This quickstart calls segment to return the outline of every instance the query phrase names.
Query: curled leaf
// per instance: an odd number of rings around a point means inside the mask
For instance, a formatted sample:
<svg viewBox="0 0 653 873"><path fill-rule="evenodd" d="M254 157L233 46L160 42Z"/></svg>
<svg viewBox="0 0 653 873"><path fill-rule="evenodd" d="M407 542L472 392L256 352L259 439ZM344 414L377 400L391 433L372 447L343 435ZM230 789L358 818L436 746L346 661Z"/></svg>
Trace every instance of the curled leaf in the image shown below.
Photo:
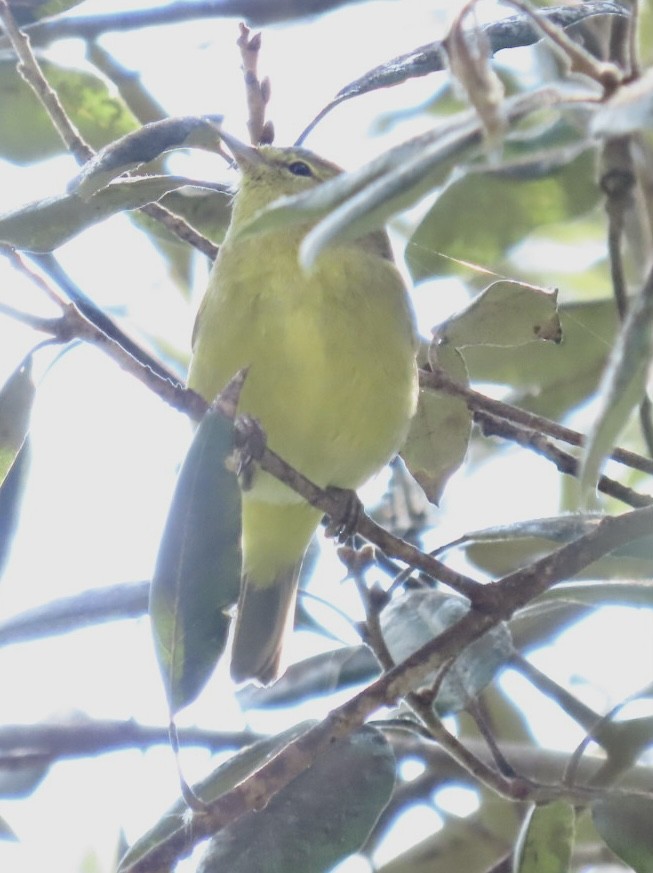
<svg viewBox="0 0 653 873"><path fill-rule="evenodd" d="M441 393L420 389L417 409L412 421L406 441L401 451L401 455L411 473L420 484L430 501L437 504L450 477L463 463L471 434L472 414L464 400ZM464 362L459 352L453 346L441 345L432 354L432 365L442 368L448 374L466 386L469 380Z"/></svg>
<svg viewBox="0 0 653 873"><path fill-rule="evenodd" d="M466 599L427 589L412 591L391 601L381 614L381 623L383 635L390 654L397 663L411 655L428 642L459 621L467 614L469 607ZM513 652L511 637L507 625L499 624L464 649L449 668L441 684L435 703L438 713L455 712L465 708L491 681Z"/></svg>

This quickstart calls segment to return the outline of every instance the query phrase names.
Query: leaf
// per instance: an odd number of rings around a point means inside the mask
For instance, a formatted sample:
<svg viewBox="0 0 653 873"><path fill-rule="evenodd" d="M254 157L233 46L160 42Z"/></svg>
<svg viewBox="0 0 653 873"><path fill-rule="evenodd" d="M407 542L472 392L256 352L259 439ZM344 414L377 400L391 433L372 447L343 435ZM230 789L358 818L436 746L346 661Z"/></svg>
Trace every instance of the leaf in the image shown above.
<svg viewBox="0 0 653 873"><path fill-rule="evenodd" d="M592 803L592 820L598 832L612 851L637 873L653 873L653 832L651 825L653 818L653 800L650 796L638 795L639 796L604 797Z"/></svg>
<svg viewBox="0 0 653 873"><path fill-rule="evenodd" d="M233 449L232 422L211 407L200 424L180 472L160 547L150 593L150 612L156 651L166 690L171 714L193 701L209 678L225 646L230 622L225 610L235 603L239 591L241 567L240 526L240 491L236 475L226 466Z"/></svg>
<svg viewBox="0 0 653 873"><path fill-rule="evenodd" d="M514 873L566 873L570 868L571 858L575 837L575 812L573 806L566 801L559 800L546 804L532 807L525 819L515 849L515 856L513 866Z"/></svg>
<svg viewBox="0 0 653 873"><path fill-rule="evenodd" d="M492 284L474 298L467 306L438 326L436 336L458 348L476 345L489 345L505 347L516 347L536 340L561 341L562 330L557 312L557 292L552 292L520 282L503 280Z"/></svg>
<svg viewBox="0 0 653 873"><path fill-rule="evenodd" d="M15 833L11 828L4 818L0 817L0 840L11 842L15 842L19 840Z"/></svg>
<svg viewBox="0 0 653 873"><path fill-rule="evenodd" d="M10 0L9 5L12 12L17 22L22 25L32 23L38 20L59 14L72 8L84 1L82 0Z"/></svg>
<svg viewBox="0 0 653 873"><path fill-rule="evenodd" d="M86 228L106 219L120 211L136 209L143 205L157 200L173 190L188 185L188 178L173 176L149 176L121 180L113 182L86 201L73 194L67 193L28 204L14 211L0 216L0 241L7 245L29 251L41 253L49 252L68 241Z"/></svg>
<svg viewBox="0 0 653 873"><path fill-rule="evenodd" d="M323 873L363 845L392 793L395 777L395 760L391 747L381 732L370 726L365 726L354 734L335 743L309 767L274 797L262 811L247 814L213 838L199 866L198 873L261 873Z"/></svg>
<svg viewBox="0 0 653 873"><path fill-rule="evenodd" d="M595 178L594 150L587 149L575 157L553 167L541 178L525 179L519 175L519 164L514 165L512 174L489 168L466 173L447 187L414 232L407 249L407 264L414 281L455 272L460 268L453 259L495 267L504 260L509 250L531 232L548 224L566 222L589 211L599 200L600 194Z"/></svg>
<svg viewBox="0 0 653 873"><path fill-rule="evenodd" d="M281 198L256 216L241 232L247 235L294 223L304 222L325 215L307 234L300 248L300 262L309 270L322 249L339 241L361 237L382 226L392 214L413 204L422 196L442 184L453 166L460 163L462 157L482 143L482 124L473 111L464 111L442 122L433 130L412 139L386 152L359 170L339 176L303 194ZM553 87L507 99L502 108L508 123L560 102L562 95Z"/></svg>
<svg viewBox="0 0 653 873"><path fill-rule="evenodd" d="M335 693L351 686L370 681L378 676L381 671L378 661L367 646L363 645L347 646L310 657L289 666L283 675L272 686L260 687L250 684L237 692L237 699L243 708L270 708L294 705L316 696Z"/></svg>
<svg viewBox="0 0 653 873"><path fill-rule="evenodd" d="M31 369L32 363L31 356L28 356L11 375L0 391L0 485L4 482L12 467L22 447L28 432L31 412L35 393L35 389L31 377Z"/></svg>
<svg viewBox="0 0 653 873"><path fill-rule="evenodd" d="M596 387L617 327L617 319L613 299L560 305L559 312L564 341L558 345L550 342L535 343L511 348L501 348L494 346L468 346L462 351L472 381L491 382L513 386L514 392L508 401L552 418L558 418L584 400Z"/></svg>
<svg viewBox="0 0 653 873"><path fill-rule="evenodd" d="M8 473L0 485L0 575L2 574L9 556L11 545L18 521L29 470L31 457L30 441L28 435L18 453Z"/></svg>
<svg viewBox="0 0 653 873"><path fill-rule="evenodd" d="M90 73L63 67L39 57L40 65L48 81L59 97L68 115L77 126L85 140L95 149L111 141L117 139L137 126L137 121L121 100L110 92L104 80ZM22 165L63 153L66 149L39 100L17 72L15 60L4 57L0 62L0 102L4 119L11 119L11 124L0 124L0 157Z"/></svg>
<svg viewBox="0 0 653 873"><path fill-rule="evenodd" d="M27 797L32 794L49 772L52 761L50 755L27 750L25 753L26 761L21 761L19 756L0 765L0 797L13 799Z"/></svg>
<svg viewBox="0 0 653 873"><path fill-rule="evenodd" d="M469 610L469 604L462 598L429 589L412 591L391 601L381 614L381 624L384 640L395 663L402 661L464 617ZM492 680L498 670L514 652L508 627L501 623L483 635L464 649L458 656L444 678L436 699L437 714L458 711L465 708Z"/></svg>
<svg viewBox="0 0 653 873"><path fill-rule="evenodd" d="M555 548L573 541L595 530L605 516L595 513L576 514L522 521L512 524L488 528L467 533L462 543L466 556L479 567L495 576L502 576L528 565L550 553ZM576 577L589 579L623 577L648 579L653 571L653 536L641 538L617 549L579 571Z"/></svg>
<svg viewBox="0 0 653 873"><path fill-rule="evenodd" d="M140 166L156 159L170 150L193 147L216 151L219 141L219 128L223 117L218 115L175 117L149 123L106 145L84 164L80 172L69 184L68 190L85 200L104 187L115 178Z"/></svg>
<svg viewBox="0 0 653 873"><path fill-rule="evenodd" d="M411 473L422 487L431 502L438 504L448 480L464 461L471 433L472 415L463 399L427 390L420 390L417 409L401 454ZM433 365L442 368L448 375L468 386L468 378L463 359L453 346L441 345L433 353Z"/></svg>
<svg viewBox="0 0 653 873"><path fill-rule="evenodd" d="M653 355L653 283L649 283L640 296L632 303L622 330L614 346L599 388L600 409L586 440L581 461L580 478L581 493L586 497L591 489L595 488L601 465L612 449L634 406L640 402L645 395L645 383Z"/></svg>
<svg viewBox="0 0 653 873"><path fill-rule="evenodd" d="M276 736L268 737L245 748L214 770L208 777L192 786L193 793L206 803L212 802L244 780L287 745L313 726L316 722L303 722ZM152 850L174 836L187 830L188 805L181 798L165 813L156 825L134 843L121 860L119 866L119 873L126 873Z"/></svg>

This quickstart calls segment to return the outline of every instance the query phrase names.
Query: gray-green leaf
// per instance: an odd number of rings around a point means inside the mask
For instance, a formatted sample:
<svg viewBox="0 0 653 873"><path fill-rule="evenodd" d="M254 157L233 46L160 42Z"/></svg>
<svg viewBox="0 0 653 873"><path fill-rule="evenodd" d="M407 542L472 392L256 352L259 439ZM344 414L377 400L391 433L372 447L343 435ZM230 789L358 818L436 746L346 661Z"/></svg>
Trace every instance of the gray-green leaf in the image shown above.
<svg viewBox="0 0 653 873"><path fill-rule="evenodd" d="M156 650L172 714L193 701L208 680L225 646L230 622L226 610L235 603L239 591L241 567L240 524L240 490L235 472L228 468L228 459L233 450L232 423L217 410L211 407L200 424L180 472L158 555L150 593L150 613Z"/></svg>

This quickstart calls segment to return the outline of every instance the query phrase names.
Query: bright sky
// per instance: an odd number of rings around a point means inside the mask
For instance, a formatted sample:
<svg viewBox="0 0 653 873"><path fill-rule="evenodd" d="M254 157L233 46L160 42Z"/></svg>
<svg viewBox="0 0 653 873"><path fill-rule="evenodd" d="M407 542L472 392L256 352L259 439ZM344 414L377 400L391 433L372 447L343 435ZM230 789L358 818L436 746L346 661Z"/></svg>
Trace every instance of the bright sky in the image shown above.
<svg viewBox="0 0 653 873"><path fill-rule="evenodd" d="M95 586L149 578L178 465L188 443L191 430L182 416L166 407L94 349L76 348L48 371L53 354L40 354L35 367L39 390L33 418L33 466L11 562L0 584L0 617ZM89 851L97 851L98 870L109 871L121 825L130 841L139 836L178 795L172 754L163 747L146 753L130 752L57 765L36 793L22 801L0 803L0 811L21 838L21 844L0 844L0 869L20 873L75 873ZM54 717L133 718L148 724L166 724L166 707L145 620L87 629L64 637L0 649L0 723L27 723ZM274 87L270 110L281 145L292 141L307 122L340 87L373 66L441 35L446 18L421 0L385 1L342 9L318 21L266 30L261 62ZM224 112L227 129L244 137L244 105L235 40L238 23L231 21L181 25L151 33L114 34L101 41L121 62L143 70L143 79L170 114ZM130 324L145 324L180 349L188 349L193 313L168 282L163 266L149 242L121 215L86 232L56 253L79 285L103 307L130 307ZM543 460L531 459L517 478L508 459L469 477L458 473L439 514L438 543L469 529L516 520L513 507L543 515L557 512L550 467ZM438 77L429 77L340 106L314 133L306 145L350 168L425 127L427 120L407 120L378 137L369 137L371 119L379 114L422 102L431 92ZM592 642L609 634L614 619L601 613L539 659L562 682L580 653L593 651L581 668L610 682L610 695L622 695L624 680L612 650L595 651ZM3 209L61 191L76 169L72 160L64 157L23 169L0 162ZM197 703L178 721L227 728L243 724L223 677L218 674ZM651 660L631 650L651 637L639 636L650 616L628 611L623 663L630 663L629 691L646 683ZM32 334L4 318L0 320L0 377L5 378L32 344ZM0 260L0 299L31 311L54 314L47 304ZM424 333L463 303L454 286L436 299L423 287L414 296ZM224 175L223 164L212 158L174 160L173 170L208 176ZM578 740L577 733L562 735L549 710L537 733L552 746L568 746ZM332 598L334 582L344 574L329 544L318 592ZM185 750L182 760L188 780L206 775L207 753ZM68 64L82 59L80 45L72 41L56 45L55 58ZM421 809L411 821L412 835L433 827L436 812ZM117 9L115 2L87 0L80 13ZM306 653L306 636L295 635L290 656ZM354 593L343 588L344 603L354 604ZM349 864L348 873L360 873L363 867ZM290 716L279 716L280 729Z"/></svg>

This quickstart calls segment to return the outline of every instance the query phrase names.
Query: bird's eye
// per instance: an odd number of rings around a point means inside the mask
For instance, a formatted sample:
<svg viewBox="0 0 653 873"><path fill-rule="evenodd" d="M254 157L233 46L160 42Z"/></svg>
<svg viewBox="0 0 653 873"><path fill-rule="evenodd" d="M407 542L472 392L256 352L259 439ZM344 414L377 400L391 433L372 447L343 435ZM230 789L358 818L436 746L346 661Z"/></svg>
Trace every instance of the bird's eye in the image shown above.
<svg viewBox="0 0 653 873"><path fill-rule="evenodd" d="M288 169L293 175L300 176L310 177L313 175L313 171L309 165L303 161L297 160L299 161L294 161L288 165Z"/></svg>

